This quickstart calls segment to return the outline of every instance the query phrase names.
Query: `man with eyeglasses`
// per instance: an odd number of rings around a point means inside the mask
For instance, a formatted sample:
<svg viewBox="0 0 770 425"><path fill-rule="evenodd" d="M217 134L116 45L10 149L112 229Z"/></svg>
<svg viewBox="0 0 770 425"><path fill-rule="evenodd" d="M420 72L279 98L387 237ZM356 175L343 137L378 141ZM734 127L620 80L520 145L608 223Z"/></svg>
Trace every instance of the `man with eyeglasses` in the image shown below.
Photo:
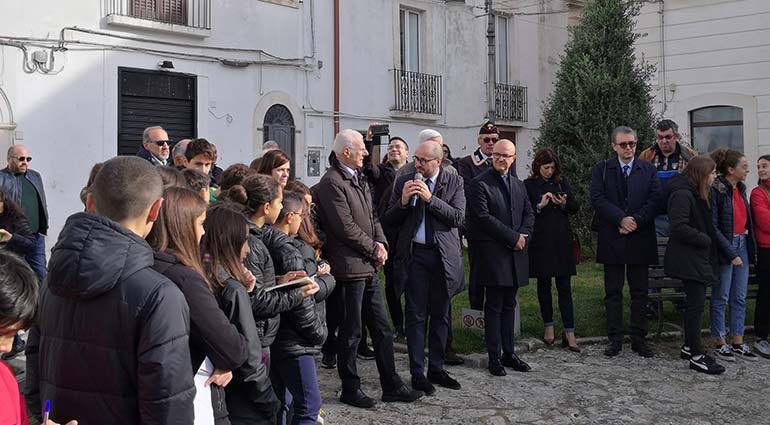
<svg viewBox="0 0 770 425"><path fill-rule="evenodd" d="M136 155L147 160L157 166L171 166L174 164L170 160L170 146L172 142L169 139L168 133L160 126L152 126L144 129L142 137L142 145Z"/></svg>
<svg viewBox="0 0 770 425"><path fill-rule="evenodd" d="M495 144L492 154L493 166L471 182L467 196L466 228L469 241L469 254L474 260L470 271L472 278L486 290L486 301L484 306L485 338L489 359L488 369L493 376L506 376L506 366L518 372L527 372L532 368L517 356L514 350L514 335L516 296L519 287L526 286L529 282L528 237L533 233L535 216L524 183L513 175L511 169L516 158L516 147L510 140L504 139Z"/></svg>
<svg viewBox="0 0 770 425"><path fill-rule="evenodd" d="M681 172L692 158L698 155L696 151L682 144L677 124L673 120L665 119L656 124L656 144L645 150L638 156L640 160L650 162L656 169L662 185L663 191L665 193L666 182L672 177ZM663 201L655 221L656 232L658 237L669 237L669 223L666 211L667 204Z"/></svg>
<svg viewBox="0 0 770 425"><path fill-rule="evenodd" d="M492 168L492 155L494 147L500 137L499 130L490 120L480 126L477 142L479 146L472 154L462 158L457 162L458 172L463 178L464 182L464 189L467 194L469 187L472 180L483 173ZM472 275L468 287L470 308L477 310L483 310L484 296L484 288L476 283ZM469 258L471 268L473 268L473 258ZM464 235L467 239L469 235Z"/></svg>
<svg viewBox="0 0 770 425"><path fill-rule="evenodd" d="M661 195L661 186L655 167L648 162L638 160L635 156L637 141L636 132L629 127L622 126L614 129L611 136L611 143L616 156L598 163L594 168L590 188L591 203L595 212L594 230L598 233L597 263L604 264L605 306L607 313L608 336L610 344L603 354L609 357L617 356L621 352L624 331L623 322L623 281L628 279L631 301L631 316L630 323L631 349L642 357L651 357L655 355L646 343L647 327L645 308L648 285L648 265L657 263L658 259L654 220L657 213Z"/></svg>
<svg viewBox="0 0 770 425"><path fill-rule="evenodd" d="M46 275L45 237L48 229L49 218L44 187L41 175L36 171L29 168L29 163L33 160L27 148L22 145L14 145L7 150L7 167L0 171L0 189L8 193L15 202L21 206L36 240L36 247L33 253L25 258L42 282Z"/></svg>
<svg viewBox="0 0 770 425"><path fill-rule="evenodd" d="M462 386L444 370L445 353L450 325L450 306L452 297L464 287L464 273L458 229L464 222L465 200L462 180L459 176L444 172L440 166L443 156L441 145L429 140L419 146L414 156L416 172L403 175L397 179L383 222L398 229L394 269L397 293L406 292L406 334L413 388L431 396L435 391L433 384L456 390ZM425 329L429 329L429 354L426 379L425 370Z"/></svg>

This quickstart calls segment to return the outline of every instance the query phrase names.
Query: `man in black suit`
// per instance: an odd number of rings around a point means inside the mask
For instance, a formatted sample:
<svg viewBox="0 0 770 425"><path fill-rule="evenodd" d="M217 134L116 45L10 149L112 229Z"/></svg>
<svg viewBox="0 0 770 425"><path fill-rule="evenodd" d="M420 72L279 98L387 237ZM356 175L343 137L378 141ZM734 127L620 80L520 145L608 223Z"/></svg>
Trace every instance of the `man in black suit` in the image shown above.
<svg viewBox="0 0 770 425"><path fill-rule="evenodd" d="M462 177L443 171L440 165L443 155L441 145L429 140L419 146L414 156L417 173L404 174L397 179L384 220L388 224L399 228L394 271L399 274L395 283L405 285L406 303L406 332L413 388L430 395L435 392L434 384L453 389L460 389L461 385L444 371L445 351L450 320L449 310L452 297L464 288L464 278L458 229L463 224L465 211L465 200ZM429 361L427 379L424 373L426 324L430 315L429 336Z"/></svg>
<svg viewBox="0 0 770 425"><path fill-rule="evenodd" d="M514 353L514 312L518 287L528 285L528 273L527 238L534 229L534 215L524 184L512 174L511 167L516 157L516 149L511 141L504 139L496 142L492 155L494 167L472 180L467 197L467 214L466 227L469 240L475 241L471 247L477 260L471 268L471 278L484 287L487 296L484 308L485 337L489 358L489 371L496 376L506 376L504 365L522 373L531 368Z"/></svg>
<svg viewBox="0 0 770 425"><path fill-rule="evenodd" d="M631 349L643 357L653 357L653 353L646 343L647 325L645 314L645 304L648 285L648 265L657 263L658 259L654 221L661 195L661 185L654 166L635 157L637 142L636 132L628 127L617 127L611 134L612 147L617 156L597 164L594 169L590 189L591 202L595 212L593 227L598 233L597 262L604 264L605 302L610 344L603 354L612 357L621 352L623 333L622 290L625 276L629 284L631 300L631 317L630 321Z"/></svg>
<svg viewBox="0 0 770 425"><path fill-rule="evenodd" d="M499 130L490 120L480 126L477 142L479 146L473 153L457 161L457 166L458 172L463 179L465 192L468 193L470 184L472 180L486 171L492 168L492 154L494 146L499 139ZM470 307L477 310L483 310L484 294L483 287L477 284L474 280L474 276L471 276L468 288ZM474 254L469 254L469 262L472 267L477 260ZM473 242L469 239L468 240L470 246ZM467 239L470 236L465 235Z"/></svg>

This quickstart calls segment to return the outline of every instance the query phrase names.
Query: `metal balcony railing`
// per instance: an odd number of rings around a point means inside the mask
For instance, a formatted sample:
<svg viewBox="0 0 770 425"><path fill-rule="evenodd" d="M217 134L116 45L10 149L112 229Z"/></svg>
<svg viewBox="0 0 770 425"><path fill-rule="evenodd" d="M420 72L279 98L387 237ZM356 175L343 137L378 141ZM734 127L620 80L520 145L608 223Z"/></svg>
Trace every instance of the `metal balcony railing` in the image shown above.
<svg viewBox="0 0 770 425"><path fill-rule="evenodd" d="M441 76L400 70L394 70L394 76L395 98L395 110L401 111L422 113L438 115L442 115L441 80Z"/></svg>
<svg viewBox="0 0 770 425"><path fill-rule="evenodd" d="M124 16L159 22L204 29L211 29L211 0L105 0L106 15L115 15Z"/></svg>
<svg viewBox="0 0 770 425"><path fill-rule="evenodd" d="M496 84L495 97L496 119L503 121L510 121L527 122L527 87L505 84Z"/></svg>

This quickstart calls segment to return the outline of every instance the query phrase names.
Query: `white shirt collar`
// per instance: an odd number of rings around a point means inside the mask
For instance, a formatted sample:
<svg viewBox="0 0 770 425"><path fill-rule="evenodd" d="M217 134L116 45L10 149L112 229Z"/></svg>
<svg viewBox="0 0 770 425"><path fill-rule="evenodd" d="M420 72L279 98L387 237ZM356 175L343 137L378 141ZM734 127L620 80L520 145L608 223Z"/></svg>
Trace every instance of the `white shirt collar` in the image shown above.
<svg viewBox="0 0 770 425"><path fill-rule="evenodd" d="M343 170L347 171L352 177L357 177L357 173L354 169L349 167L341 162L339 162L339 164Z"/></svg>
<svg viewBox="0 0 770 425"><path fill-rule="evenodd" d="M619 166L621 167L621 171L622 170L624 166L628 165L629 167L629 169L633 169L634 162L635 158L632 158L630 162L627 164L626 164L618 157Z"/></svg>

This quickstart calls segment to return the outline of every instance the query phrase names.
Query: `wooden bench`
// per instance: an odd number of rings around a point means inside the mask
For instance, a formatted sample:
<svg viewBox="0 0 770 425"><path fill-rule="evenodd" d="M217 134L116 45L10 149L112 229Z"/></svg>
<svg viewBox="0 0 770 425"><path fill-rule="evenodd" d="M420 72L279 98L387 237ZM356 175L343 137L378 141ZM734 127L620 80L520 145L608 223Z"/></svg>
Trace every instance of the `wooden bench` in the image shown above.
<svg viewBox="0 0 770 425"><path fill-rule="evenodd" d="M680 331L684 330L682 325L663 321L663 301L669 301L673 302L686 300L686 296L683 290L684 286L681 280L668 277L664 271L664 259L668 238L658 238L657 244L658 256L659 260L658 264L649 266L649 276L648 287L651 289L657 289L659 292L652 293L648 293L648 300L657 303L657 327L656 338L659 339L664 326L670 326ZM750 268L747 295L747 299L756 299L758 290L755 270L752 264ZM711 298L711 289L709 286L706 293L707 301Z"/></svg>

